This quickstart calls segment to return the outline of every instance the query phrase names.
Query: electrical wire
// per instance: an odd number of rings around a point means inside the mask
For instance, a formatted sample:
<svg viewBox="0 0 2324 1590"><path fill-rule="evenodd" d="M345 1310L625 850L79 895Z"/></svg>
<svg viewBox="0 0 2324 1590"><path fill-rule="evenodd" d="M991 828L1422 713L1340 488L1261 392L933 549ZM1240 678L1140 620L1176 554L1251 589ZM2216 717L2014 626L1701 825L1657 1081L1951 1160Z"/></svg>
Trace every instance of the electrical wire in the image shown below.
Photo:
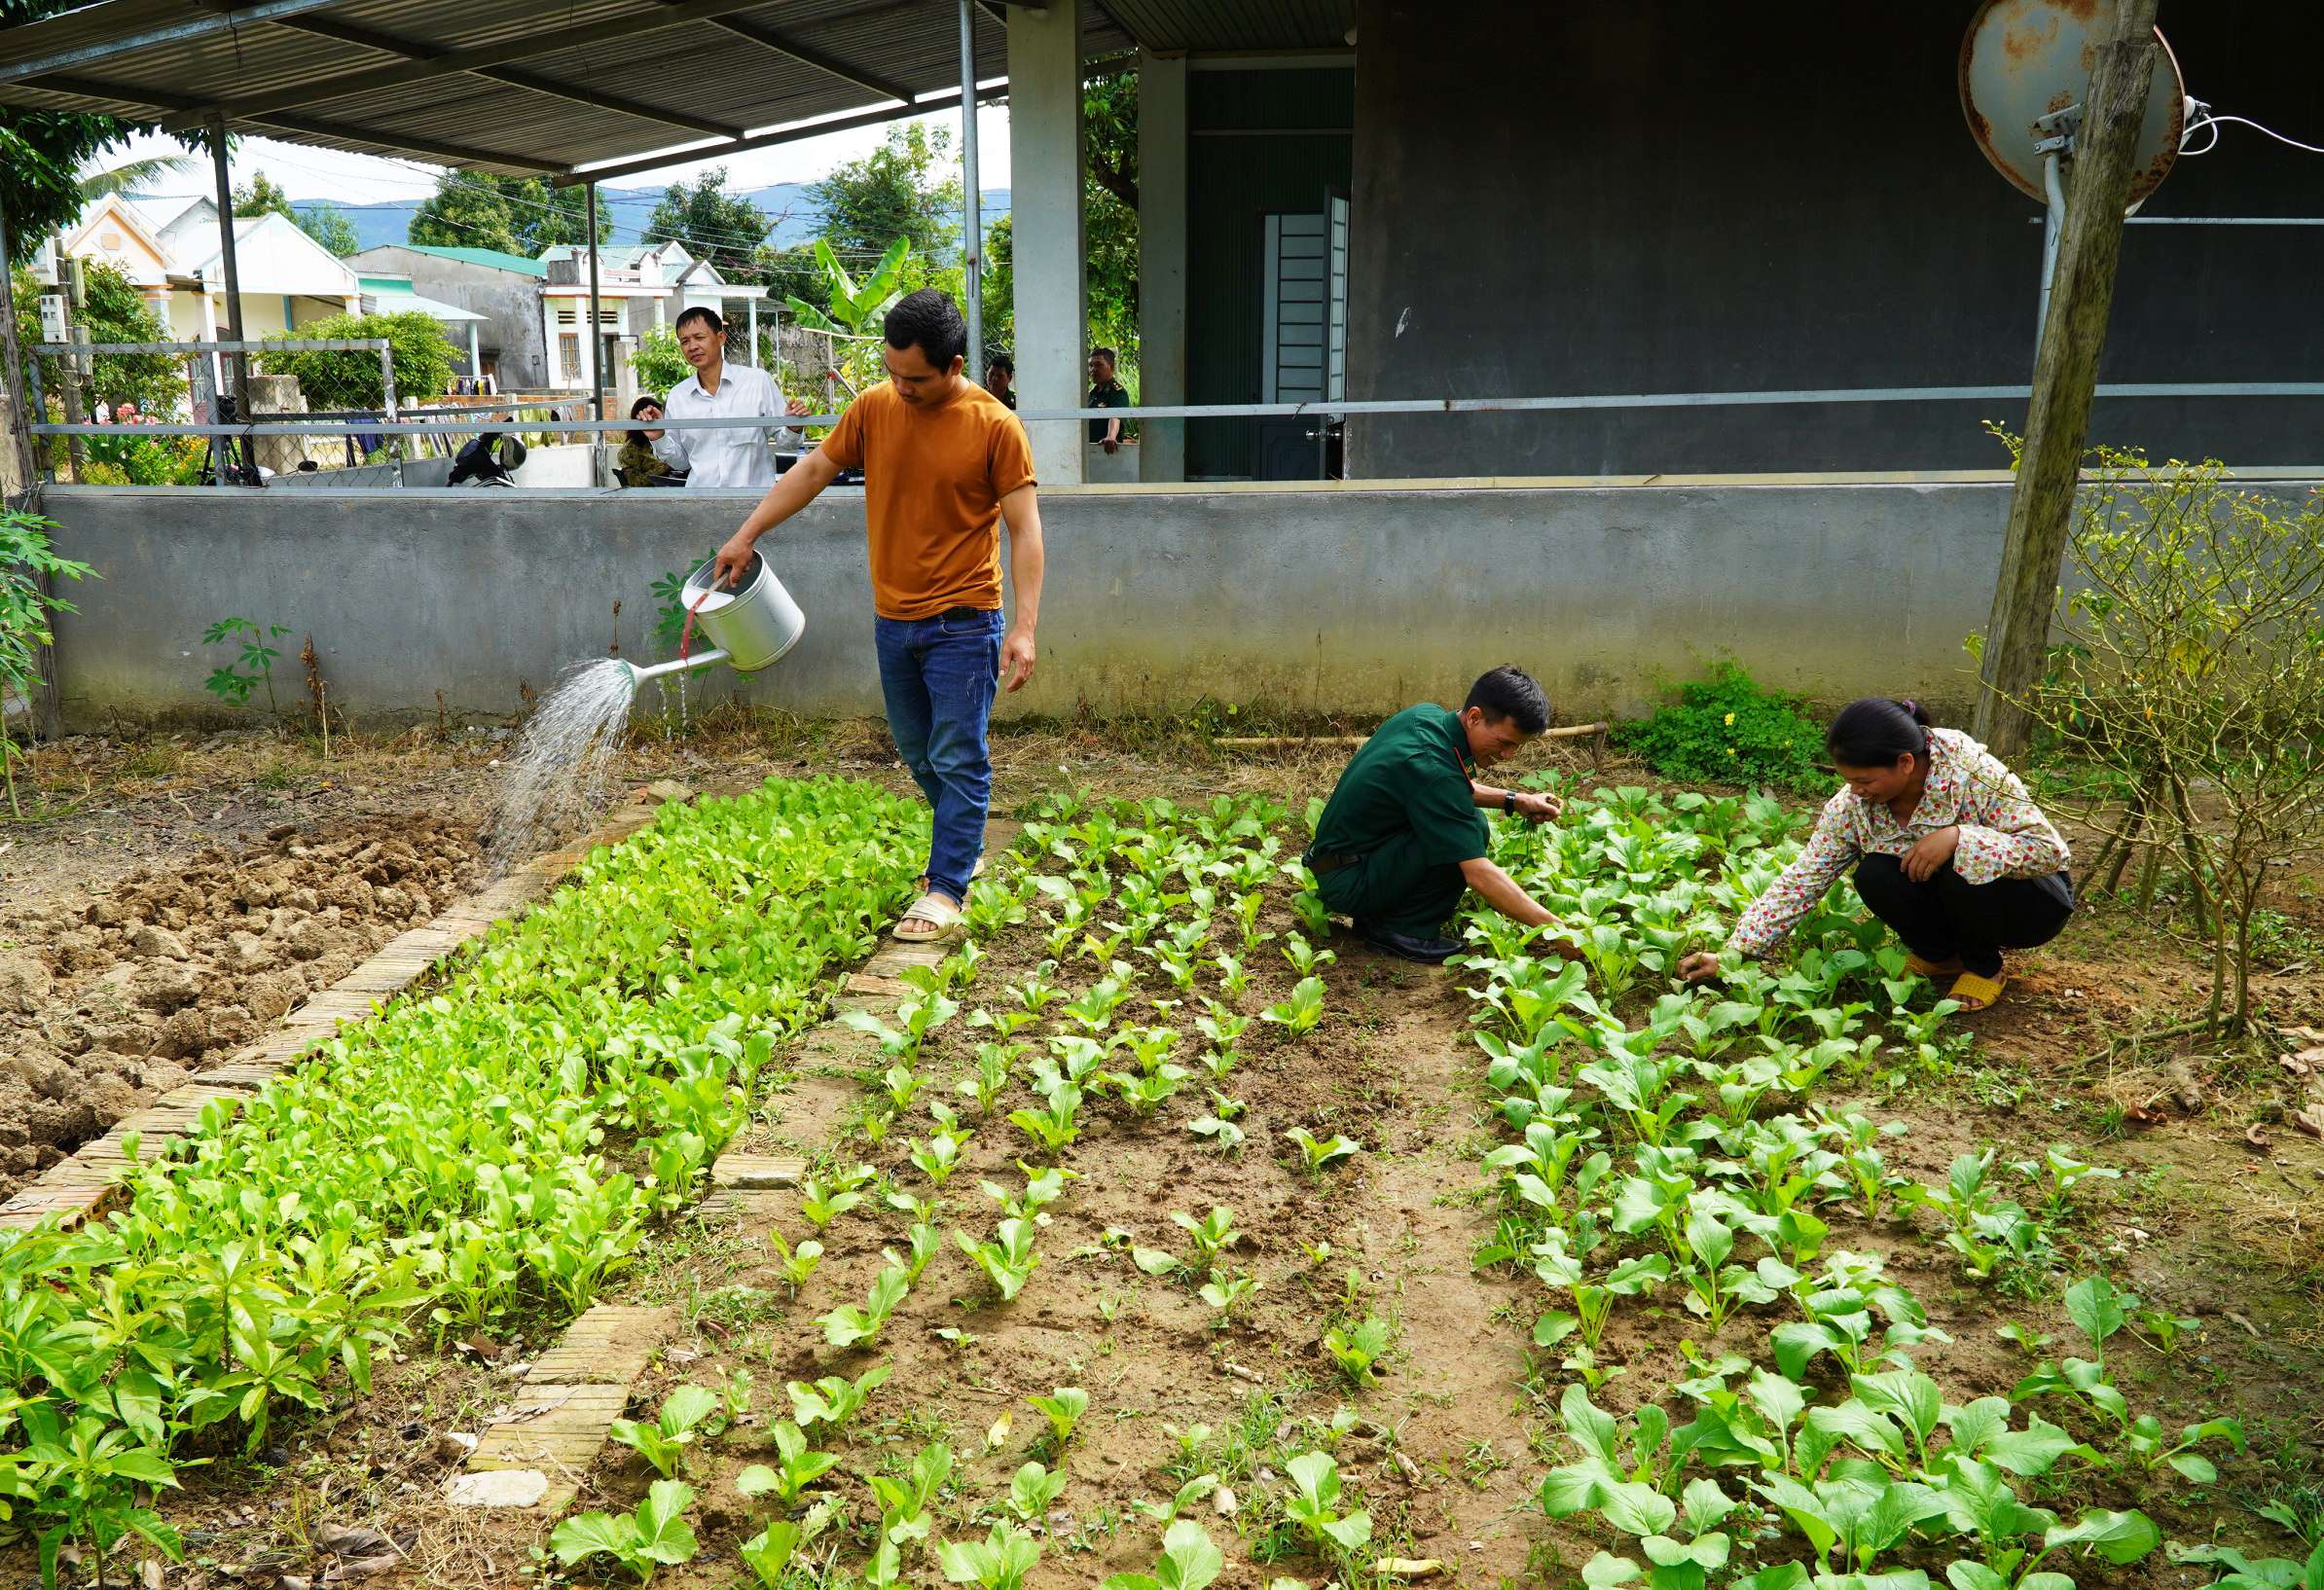
<svg viewBox="0 0 2324 1590"><path fill-rule="evenodd" d="M2306 143L2274 130L2252 119L2233 114L2226 115L2212 114L2206 102L2195 101L2199 116L2184 130L2179 154L2190 156L2205 154L2217 148L2221 135L2217 128L2226 124L2234 124L2248 126L2268 137L2294 149L2312 154L2324 155L2324 147ZM2198 148L2190 148L2187 141L2202 130L2211 131L2211 140Z"/></svg>

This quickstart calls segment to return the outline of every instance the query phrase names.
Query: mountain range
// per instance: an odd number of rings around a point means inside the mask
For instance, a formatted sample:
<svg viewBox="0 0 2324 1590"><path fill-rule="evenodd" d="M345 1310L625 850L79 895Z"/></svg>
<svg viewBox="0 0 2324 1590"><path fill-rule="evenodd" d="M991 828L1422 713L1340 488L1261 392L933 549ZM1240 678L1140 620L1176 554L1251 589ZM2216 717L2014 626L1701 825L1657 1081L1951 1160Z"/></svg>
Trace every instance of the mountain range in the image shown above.
<svg viewBox="0 0 2324 1590"><path fill-rule="evenodd" d="M768 241L779 248L809 242L817 235L819 216L807 184L786 183L735 192L773 223ZM404 243L418 199L338 204L353 226L362 248ZM613 224L611 235L602 240L605 246L639 241L644 225L666 190L662 187L625 189L606 187L599 190L600 199ZM981 216L987 227L1011 208L1009 189L984 190ZM305 211L331 200L305 199L293 201L293 209Z"/></svg>

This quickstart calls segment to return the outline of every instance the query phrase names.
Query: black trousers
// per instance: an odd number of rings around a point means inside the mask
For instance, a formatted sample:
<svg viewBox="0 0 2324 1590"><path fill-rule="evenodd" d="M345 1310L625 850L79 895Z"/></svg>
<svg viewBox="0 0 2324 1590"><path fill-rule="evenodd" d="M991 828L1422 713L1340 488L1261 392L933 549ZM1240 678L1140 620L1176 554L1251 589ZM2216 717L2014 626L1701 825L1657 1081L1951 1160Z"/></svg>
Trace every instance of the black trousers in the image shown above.
<svg viewBox="0 0 2324 1590"><path fill-rule="evenodd" d="M1868 909L1889 925L1911 951L1933 963L1958 958L1967 971L1991 978L2001 970L2004 950L2031 948L2049 942L2062 930L2075 906L2066 873L1972 885L1961 878L1949 861L1928 880L1916 883L1906 876L1899 857L1870 853L1860 861L1855 874L1856 888Z"/></svg>

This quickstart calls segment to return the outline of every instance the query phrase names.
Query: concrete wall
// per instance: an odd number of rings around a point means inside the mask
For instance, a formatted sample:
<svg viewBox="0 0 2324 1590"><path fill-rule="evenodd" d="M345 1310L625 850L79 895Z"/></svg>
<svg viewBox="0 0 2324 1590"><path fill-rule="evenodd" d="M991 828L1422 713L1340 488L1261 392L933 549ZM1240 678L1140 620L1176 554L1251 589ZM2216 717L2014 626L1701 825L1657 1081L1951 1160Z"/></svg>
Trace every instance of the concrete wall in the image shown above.
<svg viewBox="0 0 2324 1590"><path fill-rule="evenodd" d="M1967 4L1786 8L1650 0L1619 6L1542 6L1516 1L1360 0L1350 330L1352 399L2024 382L2031 372L2041 241L2038 205L2004 183L1970 138L1955 83ZM1350 474L1371 476L1986 468L2003 460L1979 421L2022 422L2021 402L1358 418L1350 423ZM2311 381L2324 364L2324 321L2312 305L2324 238L2314 227L2130 226L2101 379L2116 381ZM2315 142L2314 62L2324 54L2324 8L2253 0L2164 6L2161 21L2196 95ZM2315 461L2324 399L2129 400L2099 405L2093 435L2167 453L2261 466ZM2213 153L2182 159L2143 211L2148 216L2324 216L2324 162L2231 125Z"/></svg>
<svg viewBox="0 0 2324 1590"><path fill-rule="evenodd" d="M1204 697L1309 710L1379 710L1456 695L1483 669L1513 660L1539 672L1568 718L1638 709L1725 652L1769 683L1830 702L1874 691L1958 705L1972 690L1962 637L1985 622L2009 489L2002 476L1920 482L1519 484L1394 488L1308 486L1236 491L1100 486L1043 493L1049 560L1037 680L1003 709L1049 713L1181 705ZM380 495L65 488L45 493L60 552L98 569L57 627L65 712L82 727L213 710L200 632L223 614L239 613L315 635L335 702L371 723L454 712L503 716L575 659L649 655L654 579L708 556L753 502L747 491L525 492L410 489ZM788 660L748 681L721 671L693 700L740 688L755 700L810 715L879 712L859 492L835 488L764 545L810 619L806 638Z"/></svg>
<svg viewBox="0 0 2324 1590"><path fill-rule="evenodd" d="M420 252L397 245L381 245L350 256L346 263L360 273L399 274L411 277L418 293L487 316L486 323L477 329L480 345L487 357L497 356L498 383L503 390L543 389L550 375L541 328L541 279L493 267ZM461 374L465 373L464 336L459 337Z"/></svg>

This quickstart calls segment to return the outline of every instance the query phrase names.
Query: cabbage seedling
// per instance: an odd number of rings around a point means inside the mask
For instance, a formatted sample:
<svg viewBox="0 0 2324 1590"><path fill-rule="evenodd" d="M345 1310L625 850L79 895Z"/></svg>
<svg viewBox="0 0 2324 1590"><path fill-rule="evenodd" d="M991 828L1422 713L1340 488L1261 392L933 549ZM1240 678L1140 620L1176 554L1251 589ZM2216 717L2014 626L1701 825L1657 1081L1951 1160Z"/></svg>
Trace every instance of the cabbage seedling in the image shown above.
<svg viewBox="0 0 2324 1590"><path fill-rule="evenodd" d="M649 1579L657 1567L680 1565L694 1558L699 1545L683 1515L695 1496L691 1487L675 1480L657 1480L633 1514L585 1513L564 1520L551 1533L549 1545L562 1563L569 1567L599 1555L609 1555L642 1581Z"/></svg>
<svg viewBox="0 0 2324 1590"><path fill-rule="evenodd" d="M1224 1568L1224 1555L1199 1524L1185 1518L1173 1522L1165 1533L1161 1554L1151 1573L1118 1573L1105 1579L1100 1590L1204 1590L1216 1580Z"/></svg>
<svg viewBox="0 0 2324 1590"><path fill-rule="evenodd" d="M675 1478L680 1468L685 1447L696 1440L705 1422L719 1411L722 1402L716 1392L687 1384L672 1391L665 1401L656 1422L648 1424L622 1418L613 1420L608 1428L610 1438L638 1452L664 1479Z"/></svg>
<svg viewBox="0 0 2324 1590"><path fill-rule="evenodd" d="M886 1383L892 1367L883 1362L853 1381L837 1376L825 1377L814 1383L789 1382L786 1389L791 1401L795 1423L804 1430L821 1423L836 1429L851 1422L874 1391Z"/></svg>
<svg viewBox="0 0 2324 1590"><path fill-rule="evenodd" d="M1077 1388L1058 1387L1049 1396L1034 1395L1027 1398L1028 1403L1047 1419L1053 1432L1056 1446L1061 1451L1070 1440L1082 1416L1086 1413L1090 1399L1086 1391Z"/></svg>
<svg viewBox="0 0 2324 1590"><path fill-rule="evenodd" d="M1303 1127L1293 1127L1281 1134L1300 1148L1302 1168L1312 1174L1320 1174L1325 1169L1352 1157L1362 1149L1362 1143L1344 1136L1335 1136L1328 1139L1318 1139Z"/></svg>
<svg viewBox="0 0 2324 1590"><path fill-rule="evenodd" d="M809 1487L837 1464L839 1458L834 1454L811 1450L806 1434L789 1421L778 1421L772 1430L780 1461L778 1465L752 1464L736 1475L736 1489L745 1497L773 1494L785 1507L797 1504Z"/></svg>

